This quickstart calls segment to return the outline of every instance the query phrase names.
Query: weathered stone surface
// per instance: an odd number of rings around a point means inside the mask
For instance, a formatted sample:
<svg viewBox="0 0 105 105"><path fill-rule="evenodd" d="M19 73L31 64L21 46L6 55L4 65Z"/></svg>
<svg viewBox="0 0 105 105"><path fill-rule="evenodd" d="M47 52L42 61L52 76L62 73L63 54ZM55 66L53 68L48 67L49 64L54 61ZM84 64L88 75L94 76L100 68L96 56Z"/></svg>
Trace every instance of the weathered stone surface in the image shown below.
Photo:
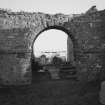
<svg viewBox="0 0 105 105"><path fill-rule="evenodd" d="M36 13L14 12L2 10L0 10L0 80L1 84L5 84L10 83L8 84L26 83L26 84L31 82L31 59L32 49L34 41L40 33L48 29L54 28L65 31L70 37L73 43L73 50L75 63L78 71L79 77L80 79L89 80L89 81L93 80L97 78L99 79L102 73L104 78L105 69L104 65L105 53L104 55L105 49L105 10L101 11L95 11L89 12L90 10L84 14L76 15L71 15L57 14L53 15L41 13Z"/></svg>

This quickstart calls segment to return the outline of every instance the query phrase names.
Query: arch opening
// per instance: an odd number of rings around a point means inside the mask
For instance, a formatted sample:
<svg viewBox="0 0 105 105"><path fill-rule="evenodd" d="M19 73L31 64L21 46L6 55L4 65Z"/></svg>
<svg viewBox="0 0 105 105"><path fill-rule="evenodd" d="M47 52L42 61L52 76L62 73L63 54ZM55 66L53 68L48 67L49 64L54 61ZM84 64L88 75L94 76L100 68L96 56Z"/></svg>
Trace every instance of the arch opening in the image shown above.
<svg viewBox="0 0 105 105"><path fill-rule="evenodd" d="M66 64L73 65L75 61L74 60L73 42L70 36L67 31L65 31L61 29L53 28L49 28L51 29L46 29L39 33L35 38L35 41L34 39L32 50L33 48L32 55L32 72L37 72L41 70L46 70L46 65L48 68L49 64L50 66L53 65L55 67L60 68L60 66Z"/></svg>
<svg viewBox="0 0 105 105"><path fill-rule="evenodd" d="M38 57L42 55L42 53L49 57L54 53L54 54L59 53L61 57L61 54L65 56L66 59L67 57L67 53L66 55L67 51L67 34L64 32L60 30L55 29L51 29L46 31L45 31L38 36L33 45L33 53L35 57Z"/></svg>

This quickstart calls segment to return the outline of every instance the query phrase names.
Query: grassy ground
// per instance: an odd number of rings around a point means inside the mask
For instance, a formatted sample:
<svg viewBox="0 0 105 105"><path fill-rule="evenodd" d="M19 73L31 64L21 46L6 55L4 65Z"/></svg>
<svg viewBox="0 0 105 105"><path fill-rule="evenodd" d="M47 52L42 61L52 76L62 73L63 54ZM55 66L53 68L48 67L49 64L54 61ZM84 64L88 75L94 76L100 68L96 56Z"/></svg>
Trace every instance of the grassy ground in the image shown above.
<svg viewBox="0 0 105 105"><path fill-rule="evenodd" d="M99 93L99 86L96 82L83 84L78 81L69 79L54 80L48 79L48 77L44 75L43 76L38 74L35 77L34 75L33 83L31 85L27 86L21 86L13 87L13 86L6 88L1 88L0 91L0 105L100 105L99 102L98 91Z"/></svg>

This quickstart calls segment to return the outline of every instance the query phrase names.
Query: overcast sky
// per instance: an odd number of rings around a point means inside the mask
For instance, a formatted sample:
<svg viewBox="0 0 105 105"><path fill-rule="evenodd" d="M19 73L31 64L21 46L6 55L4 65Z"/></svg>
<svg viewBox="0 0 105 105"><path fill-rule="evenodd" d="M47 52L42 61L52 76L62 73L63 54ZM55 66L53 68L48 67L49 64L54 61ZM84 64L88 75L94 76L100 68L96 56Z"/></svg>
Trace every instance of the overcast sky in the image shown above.
<svg viewBox="0 0 105 105"><path fill-rule="evenodd" d="M42 51L43 52L47 52L45 51L49 52L64 51L67 51L67 39L68 35L64 32L59 30L52 29L45 31L39 35L35 41L34 46L34 52L35 56L39 56L44 53L39 53ZM62 52L61 55L65 55L66 52L64 53Z"/></svg>
<svg viewBox="0 0 105 105"><path fill-rule="evenodd" d="M42 12L54 14L54 13L58 13L73 14L83 13L87 11L91 6L96 5L99 10L105 9L105 0L0 0L0 8L12 9L14 11L18 11L22 10L24 11L28 11L33 12L31 11L38 12Z"/></svg>

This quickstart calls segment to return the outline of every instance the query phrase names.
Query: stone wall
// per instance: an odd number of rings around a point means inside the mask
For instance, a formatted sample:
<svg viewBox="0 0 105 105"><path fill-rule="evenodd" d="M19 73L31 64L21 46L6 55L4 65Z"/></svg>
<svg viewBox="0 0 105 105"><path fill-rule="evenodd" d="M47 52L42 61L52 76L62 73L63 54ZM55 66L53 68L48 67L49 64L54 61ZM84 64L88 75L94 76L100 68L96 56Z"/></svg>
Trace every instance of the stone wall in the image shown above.
<svg viewBox="0 0 105 105"><path fill-rule="evenodd" d="M105 16L105 11L100 11L88 12L84 14L76 15L71 15L55 14L55 15L40 13L36 13L18 12L14 12L2 10L0 10L0 62L0 83L3 84L27 84L31 83L32 74L31 73L31 65L32 49L34 41L40 33L47 29L54 28L62 30L66 32L70 37L73 43L74 58L78 72L78 77L81 81L81 79L88 80L93 80L99 77L100 73L104 74L104 60L105 54L104 56L105 44L105 36L104 38L105 30L105 20L104 22Z"/></svg>
<svg viewBox="0 0 105 105"><path fill-rule="evenodd" d="M76 39L77 39L80 50L81 49L79 53L78 51L77 57L77 61L80 68L80 71L81 77L89 81L96 79L98 79L103 80L105 75L105 63L104 58L105 60L105 53L104 55L105 49L105 10L97 12L98 11L90 13L86 13L86 14L79 17L76 17L72 22L74 27L75 27L74 31L75 30ZM84 77L83 75L84 73Z"/></svg>

